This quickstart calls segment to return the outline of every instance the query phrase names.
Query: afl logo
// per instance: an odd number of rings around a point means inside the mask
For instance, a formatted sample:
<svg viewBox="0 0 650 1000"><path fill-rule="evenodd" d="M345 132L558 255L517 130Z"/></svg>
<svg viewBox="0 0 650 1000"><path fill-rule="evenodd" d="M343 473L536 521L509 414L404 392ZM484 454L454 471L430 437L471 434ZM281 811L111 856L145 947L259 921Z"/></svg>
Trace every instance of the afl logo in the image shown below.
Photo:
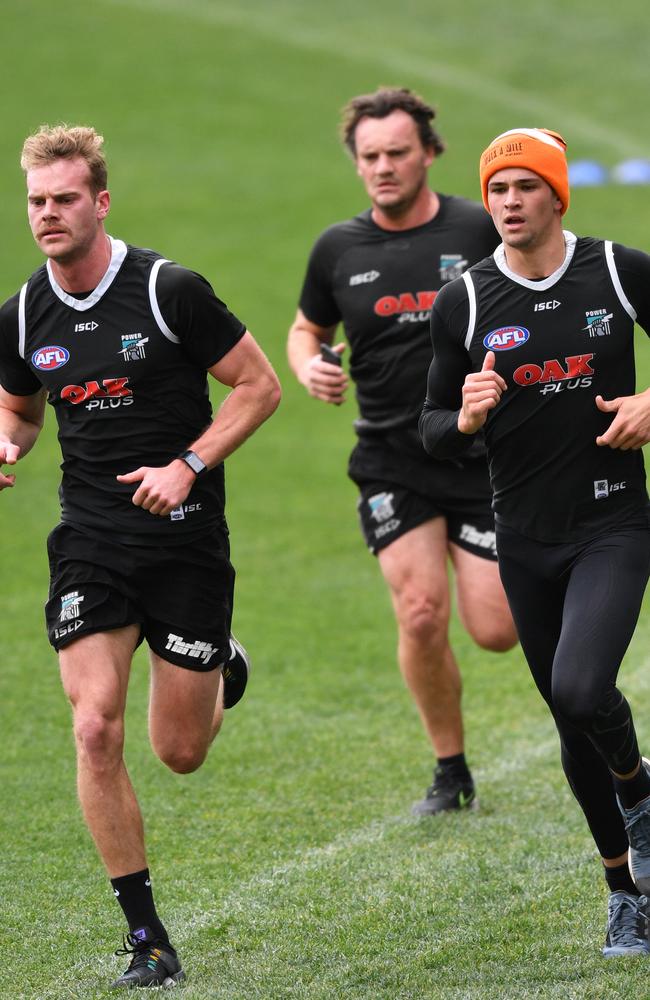
<svg viewBox="0 0 650 1000"><path fill-rule="evenodd" d="M530 338L530 333L528 329L517 326L507 326L492 331L487 334L483 341L484 346L489 350L500 351L510 350L522 346Z"/></svg>
<svg viewBox="0 0 650 1000"><path fill-rule="evenodd" d="M57 369L65 365L68 361L70 356L68 350L59 346L47 346L39 349L32 354L32 364L38 369L42 371L48 371Z"/></svg>

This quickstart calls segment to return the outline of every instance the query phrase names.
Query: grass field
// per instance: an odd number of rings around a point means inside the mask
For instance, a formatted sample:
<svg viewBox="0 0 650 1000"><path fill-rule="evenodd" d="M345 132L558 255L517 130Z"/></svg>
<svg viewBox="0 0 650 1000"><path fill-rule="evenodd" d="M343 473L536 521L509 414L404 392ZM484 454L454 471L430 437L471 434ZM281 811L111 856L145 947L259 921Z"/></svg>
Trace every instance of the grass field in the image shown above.
<svg viewBox="0 0 650 1000"><path fill-rule="evenodd" d="M433 171L437 189L477 197L477 155L496 133L518 125L546 125L565 133L572 159L587 157L611 166L628 157L650 157L645 5L639 0L551 0L530 10L509 0L497 8L472 0L451 7L436 0L314 2L294 0L93 0L4 0L2 11L0 182L4 224L0 250L0 300L13 293L40 260L26 227L23 181L16 161L23 137L43 121L91 122L106 134L113 198L110 233L156 249L202 272L255 333L276 366L286 391L279 413L229 462L229 515L239 576L236 631L254 656L254 681L244 703L231 713L209 761L199 773L182 779L163 770L146 741L147 664L143 652L136 657L128 710L127 760L146 817L151 865L159 907L188 968L187 1000L529 1000L608 1000L650 996L648 960L602 961L606 893L591 839L561 775L555 734L518 650L503 656L479 654L453 620L453 641L463 667L469 757L477 775L482 808L474 814L418 823L408 813L430 779L431 755L395 666L393 615L375 563L363 550L344 467L352 439L352 404L335 410L311 402L288 374L283 348L311 241L324 226L364 207L364 196L336 138L337 111L348 97L386 82L413 86L436 104L448 149ZM122 919L78 813L69 714L41 624L46 582L44 539L57 517L58 448L50 421L36 450L18 470L18 486L0 497L0 597L4 622L0 688L1 998L41 1000L109 997L107 985L122 965L110 955L120 942ZM576 232L609 237L649 251L650 189L611 186L576 190L566 224ZM622 674L644 747L650 746L650 618L647 605ZM650 375L650 345L639 337L640 383Z"/></svg>

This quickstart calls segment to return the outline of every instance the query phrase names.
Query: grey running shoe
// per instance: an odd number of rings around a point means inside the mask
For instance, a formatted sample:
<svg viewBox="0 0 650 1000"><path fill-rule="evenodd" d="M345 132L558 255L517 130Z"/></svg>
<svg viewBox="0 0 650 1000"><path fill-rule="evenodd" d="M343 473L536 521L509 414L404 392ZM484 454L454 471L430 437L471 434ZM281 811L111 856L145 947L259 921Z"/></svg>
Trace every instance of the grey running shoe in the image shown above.
<svg viewBox="0 0 650 1000"><path fill-rule="evenodd" d="M461 779L457 776L438 766L435 770L433 783L429 788L424 799L414 804L412 808L412 814L416 816L427 816L437 814L441 812L468 809L474 809L478 807L473 780L471 776L467 779Z"/></svg>
<svg viewBox="0 0 650 1000"><path fill-rule="evenodd" d="M231 635L230 640L230 658L223 664L222 673L224 684L224 708L231 708L242 698L250 675L251 667L250 661L247 653L243 646Z"/></svg>
<svg viewBox="0 0 650 1000"><path fill-rule="evenodd" d="M164 944L154 937L149 927L143 927L126 934L122 947L114 953L118 955L132 954L132 958L127 970L112 983L112 988L138 988L142 987L153 988L170 988L175 986L186 978L174 949L168 944Z"/></svg>
<svg viewBox="0 0 650 1000"><path fill-rule="evenodd" d="M625 809L618 800L619 808L623 817L629 844L628 866L633 880L640 892L646 895L650 895L650 796L644 799L631 809ZM650 762L643 758L642 764L650 775Z"/></svg>
<svg viewBox="0 0 650 1000"><path fill-rule="evenodd" d="M610 894L608 904L608 921L606 941L602 951L605 958L627 955L637 955L650 954L650 942L648 938L648 899L644 896L637 897L624 891L617 891Z"/></svg>

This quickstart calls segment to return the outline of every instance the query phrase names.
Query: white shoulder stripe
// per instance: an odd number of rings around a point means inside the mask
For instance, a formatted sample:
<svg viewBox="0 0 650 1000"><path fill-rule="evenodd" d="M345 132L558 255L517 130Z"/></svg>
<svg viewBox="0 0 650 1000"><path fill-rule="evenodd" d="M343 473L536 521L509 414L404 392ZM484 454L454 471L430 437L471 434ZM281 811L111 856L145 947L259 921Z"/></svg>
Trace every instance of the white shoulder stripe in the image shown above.
<svg viewBox="0 0 650 1000"><path fill-rule="evenodd" d="M21 288L19 299L18 314L18 329L19 337L18 348L20 357L24 359L25 355L26 325L26 318L25 307L27 287L27 281Z"/></svg>
<svg viewBox="0 0 650 1000"><path fill-rule="evenodd" d="M620 302L625 310L635 322L638 314L626 296L619 277L614 256L612 241L605 241L605 256L611 279Z"/></svg>
<svg viewBox="0 0 650 1000"><path fill-rule="evenodd" d="M149 279L149 296L152 312L158 326L165 337L175 344L180 344L180 339L168 327L161 313L156 294L156 285L158 273L162 265L169 262L167 259L159 258L152 267Z"/></svg>
<svg viewBox="0 0 650 1000"><path fill-rule="evenodd" d="M465 271L462 276L467 288L469 304L469 316L467 334L464 342L466 350L469 351L475 330L477 311L476 291L469 271Z"/></svg>

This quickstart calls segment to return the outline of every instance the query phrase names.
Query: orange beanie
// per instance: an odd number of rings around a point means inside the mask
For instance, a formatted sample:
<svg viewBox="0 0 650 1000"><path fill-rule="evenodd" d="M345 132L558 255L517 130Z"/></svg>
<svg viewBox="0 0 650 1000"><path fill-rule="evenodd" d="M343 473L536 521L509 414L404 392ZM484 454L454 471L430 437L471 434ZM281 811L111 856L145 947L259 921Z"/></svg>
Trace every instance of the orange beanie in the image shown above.
<svg viewBox="0 0 650 1000"><path fill-rule="evenodd" d="M565 154L566 142L558 133L545 129L527 128L509 130L495 138L481 155L480 164L480 178L483 202L488 212L487 186L491 177L501 169L518 167L528 169L540 175L554 190L562 205L562 216L566 212L569 204L569 191L568 168Z"/></svg>

